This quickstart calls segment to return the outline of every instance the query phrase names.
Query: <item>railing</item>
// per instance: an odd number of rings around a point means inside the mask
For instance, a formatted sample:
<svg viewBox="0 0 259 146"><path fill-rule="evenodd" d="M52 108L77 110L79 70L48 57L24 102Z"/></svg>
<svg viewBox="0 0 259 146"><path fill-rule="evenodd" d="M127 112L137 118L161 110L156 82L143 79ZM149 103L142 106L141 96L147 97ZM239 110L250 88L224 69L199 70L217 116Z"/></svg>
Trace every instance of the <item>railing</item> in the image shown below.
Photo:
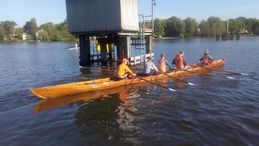
<svg viewBox="0 0 259 146"><path fill-rule="evenodd" d="M154 58L154 53L150 53L150 54L143 55L132 57L130 59L130 65L137 65L142 63L143 62L145 61L143 60L147 61L147 57L151 57L152 61Z"/></svg>

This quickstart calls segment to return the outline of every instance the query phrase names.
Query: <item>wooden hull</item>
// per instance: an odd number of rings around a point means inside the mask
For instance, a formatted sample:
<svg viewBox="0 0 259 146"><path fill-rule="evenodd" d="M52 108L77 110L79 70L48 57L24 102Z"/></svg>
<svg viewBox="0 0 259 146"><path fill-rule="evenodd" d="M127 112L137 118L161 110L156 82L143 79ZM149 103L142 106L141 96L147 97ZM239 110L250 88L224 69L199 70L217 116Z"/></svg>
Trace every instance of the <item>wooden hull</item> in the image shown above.
<svg viewBox="0 0 259 146"><path fill-rule="evenodd" d="M43 99L48 99L62 97L75 94L79 94L88 92L93 91L100 90L109 89L121 86L125 86L125 85L141 83L145 82L147 82L138 78L122 80L118 81L113 81L108 78L103 78L105 79L100 79L87 81L65 84L58 85L39 88L30 89L32 93L39 97ZM168 78L169 76L167 75L174 76L178 76L186 74L188 74L191 72L200 72L205 71L207 70L203 68L193 64L193 68L192 68L187 71L179 71L167 73L168 75L161 74L157 76L157 75L145 77L146 80L155 81L159 79ZM205 67L211 68L214 68L220 66L224 64L224 58L217 60L214 61L210 64Z"/></svg>

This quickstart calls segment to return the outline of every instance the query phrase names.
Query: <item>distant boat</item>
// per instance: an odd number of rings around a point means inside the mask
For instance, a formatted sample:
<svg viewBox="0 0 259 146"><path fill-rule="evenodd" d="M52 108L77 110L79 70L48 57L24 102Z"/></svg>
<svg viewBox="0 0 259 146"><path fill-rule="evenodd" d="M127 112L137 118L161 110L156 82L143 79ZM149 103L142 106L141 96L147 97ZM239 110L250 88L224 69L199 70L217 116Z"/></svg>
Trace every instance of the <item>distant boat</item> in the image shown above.
<svg viewBox="0 0 259 146"><path fill-rule="evenodd" d="M75 45L68 48L68 50L78 50L80 48L77 44L76 42Z"/></svg>
<svg viewBox="0 0 259 146"><path fill-rule="evenodd" d="M77 47L73 46L69 48L67 49L69 50L77 50L81 47Z"/></svg>

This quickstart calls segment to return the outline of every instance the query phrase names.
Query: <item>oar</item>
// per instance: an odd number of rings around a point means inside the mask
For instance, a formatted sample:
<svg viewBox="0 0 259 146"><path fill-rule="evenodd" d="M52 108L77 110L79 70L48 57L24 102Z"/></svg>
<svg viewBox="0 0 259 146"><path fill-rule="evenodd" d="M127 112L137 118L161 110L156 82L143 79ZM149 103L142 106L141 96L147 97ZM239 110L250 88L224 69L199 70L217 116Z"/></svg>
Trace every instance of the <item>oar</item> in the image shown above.
<svg viewBox="0 0 259 146"><path fill-rule="evenodd" d="M139 76L135 76L135 77L145 81L159 86L169 90L173 92L177 91L176 90L166 86L160 84L156 82L151 81Z"/></svg>
<svg viewBox="0 0 259 146"><path fill-rule="evenodd" d="M163 74L172 78L174 78L187 84L192 86L196 85L196 84L186 81L185 81L182 79L175 76L167 75L169 74Z"/></svg>
<svg viewBox="0 0 259 146"><path fill-rule="evenodd" d="M227 76L222 76L217 74L213 74L201 72L196 72L188 70L184 70L191 73L195 73L202 74L209 76L213 76L225 78L233 80L237 79L236 78L229 76L225 77Z"/></svg>
<svg viewBox="0 0 259 146"><path fill-rule="evenodd" d="M232 71L222 70L214 68L212 68L204 66L199 66L206 69L208 69L218 71L232 74L239 75L247 76L251 76L253 74L241 73L234 72Z"/></svg>
<svg viewBox="0 0 259 146"><path fill-rule="evenodd" d="M176 90L166 86L160 84L156 82L150 81L144 78L139 76L135 76L135 77L150 83L155 84L159 86L170 90L170 91L174 91L172 92L176 91ZM100 68L95 68L97 69L106 71L110 71L110 72L114 70Z"/></svg>

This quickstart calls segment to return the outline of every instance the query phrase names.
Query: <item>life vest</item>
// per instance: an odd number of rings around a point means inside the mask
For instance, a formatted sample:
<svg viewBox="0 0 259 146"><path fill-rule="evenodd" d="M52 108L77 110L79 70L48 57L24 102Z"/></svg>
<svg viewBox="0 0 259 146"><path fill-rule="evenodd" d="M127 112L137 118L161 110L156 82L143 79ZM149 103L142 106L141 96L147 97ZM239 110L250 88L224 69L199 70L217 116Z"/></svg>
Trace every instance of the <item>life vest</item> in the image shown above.
<svg viewBox="0 0 259 146"><path fill-rule="evenodd" d="M181 69L184 68L185 64L184 66L184 57L179 55L177 55L175 59L175 65L177 69Z"/></svg>
<svg viewBox="0 0 259 146"><path fill-rule="evenodd" d="M166 72L166 66L167 68L166 64L166 60L165 62L164 58L160 58L158 64L159 62L159 64L158 68L159 72L163 73Z"/></svg>
<svg viewBox="0 0 259 146"><path fill-rule="evenodd" d="M204 55L201 62L202 64L206 64L206 65L210 63L211 59L209 55Z"/></svg>

